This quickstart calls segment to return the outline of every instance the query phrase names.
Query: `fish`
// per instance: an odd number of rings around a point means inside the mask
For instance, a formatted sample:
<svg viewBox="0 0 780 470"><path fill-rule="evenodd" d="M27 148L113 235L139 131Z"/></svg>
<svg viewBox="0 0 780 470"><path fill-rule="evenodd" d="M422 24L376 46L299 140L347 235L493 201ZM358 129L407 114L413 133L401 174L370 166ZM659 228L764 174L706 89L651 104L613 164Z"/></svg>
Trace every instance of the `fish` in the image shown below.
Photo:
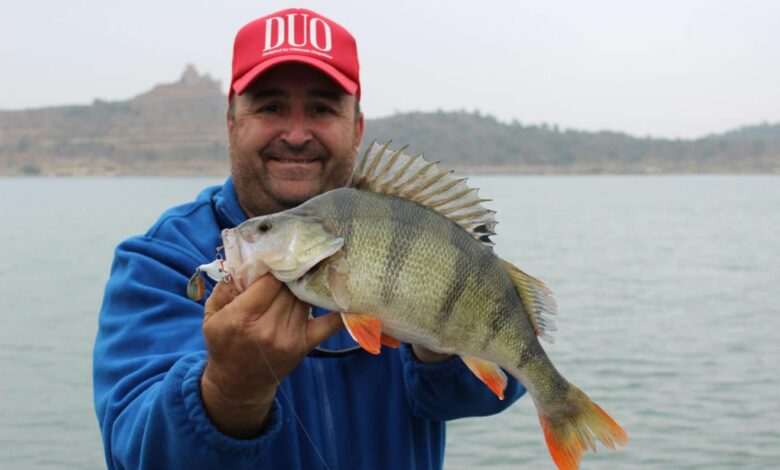
<svg viewBox="0 0 780 470"><path fill-rule="evenodd" d="M560 470L578 469L584 450L596 451L596 440L611 449L628 444L628 435L614 419L557 371L538 340L549 340L557 307L551 291L544 283L496 255L491 238L495 233L495 212L485 208L474 187L419 156L373 142L356 166L347 186L326 192L290 210L253 218L222 232L225 257L198 268L213 277L230 276L239 292L268 271L288 286L294 295L309 304L340 313L348 332L365 351L380 355L382 347L397 347L401 342L418 345L437 352L458 355L473 374L503 400L508 372L522 383L532 397L552 460Z"/></svg>

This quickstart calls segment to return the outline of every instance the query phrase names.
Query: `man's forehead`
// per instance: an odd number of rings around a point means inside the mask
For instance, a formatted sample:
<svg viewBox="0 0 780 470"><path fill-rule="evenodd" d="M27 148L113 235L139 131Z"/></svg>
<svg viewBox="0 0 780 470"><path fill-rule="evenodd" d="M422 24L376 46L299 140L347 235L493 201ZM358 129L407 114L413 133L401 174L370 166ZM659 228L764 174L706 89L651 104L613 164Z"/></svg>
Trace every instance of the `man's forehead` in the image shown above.
<svg viewBox="0 0 780 470"><path fill-rule="evenodd" d="M323 72L314 67L299 63L286 63L275 66L255 79L246 90L245 94L254 96L271 94L287 94L295 92L302 92L313 95L338 99L349 96L339 84Z"/></svg>

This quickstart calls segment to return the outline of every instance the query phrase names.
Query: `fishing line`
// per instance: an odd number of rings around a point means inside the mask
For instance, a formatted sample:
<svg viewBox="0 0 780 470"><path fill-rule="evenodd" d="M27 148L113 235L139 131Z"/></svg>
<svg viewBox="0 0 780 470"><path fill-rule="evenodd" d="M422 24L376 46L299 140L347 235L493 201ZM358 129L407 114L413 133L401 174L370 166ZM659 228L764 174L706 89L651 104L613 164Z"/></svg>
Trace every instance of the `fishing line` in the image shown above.
<svg viewBox="0 0 780 470"><path fill-rule="evenodd" d="M331 470L329 466L310 435L300 417L297 413L290 399L274 371L263 350L259 342L255 341L254 343L258 348L267 366L278 386L278 388L294 415L301 429L323 464L327 470Z"/></svg>
<svg viewBox="0 0 780 470"><path fill-rule="evenodd" d="M327 462L314 441L294 407L290 398L287 394L282 385L280 380L274 371L258 340L254 342L276 383L278 389L292 412L298 424L326 470L331 470ZM354 348L348 348L340 350L333 350L321 349L319 346L315 348L320 354L311 354L315 357L342 357L353 353L360 348L359 346ZM232 276L228 274L222 281L226 283L229 287L234 299L238 294L234 286ZM221 259L219 250L216 255ZM311 315L311 307L310 309L310 317Z"/></svg>

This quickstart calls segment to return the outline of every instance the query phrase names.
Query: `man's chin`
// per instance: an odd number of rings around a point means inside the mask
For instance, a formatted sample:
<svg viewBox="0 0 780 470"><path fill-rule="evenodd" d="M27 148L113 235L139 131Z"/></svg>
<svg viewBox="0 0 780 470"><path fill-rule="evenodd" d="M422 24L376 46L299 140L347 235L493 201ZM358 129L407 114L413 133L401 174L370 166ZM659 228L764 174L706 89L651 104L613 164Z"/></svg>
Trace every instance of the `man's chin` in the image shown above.
<svg viewBox="0 0 780 470"><path fill-rule="evenodd" d="M322 193L323 191L318 188L301 188L289 189L277 192L275 199L279 205L285 208L293 208Z"/></svg>

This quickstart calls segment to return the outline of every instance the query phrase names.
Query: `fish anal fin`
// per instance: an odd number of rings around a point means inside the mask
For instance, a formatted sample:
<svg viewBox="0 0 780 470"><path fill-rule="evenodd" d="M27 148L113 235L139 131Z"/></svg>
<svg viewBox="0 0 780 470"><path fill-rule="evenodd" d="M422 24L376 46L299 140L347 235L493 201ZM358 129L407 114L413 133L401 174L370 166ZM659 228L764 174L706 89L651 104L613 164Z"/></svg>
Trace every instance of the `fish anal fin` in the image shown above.
<svg viewBox="0 0 780 470"><path fill-rule="evenodd" d="M383 333L381 335L381 345L393 348L397 348L399 347L401 343L396 339L390 336Z"/></svg>
<svg viewBox="0 0 780 470"><path fill-rule="evenodd" d="M341 317L348 331L354 340L364 349L371 354L377 355L381 352L382 336L382 325L381 320L362 313L342 313Z"/></svg>
<svg viewBox="0 0 780 470"><path fill-rule="evenodd" d="M505 269L516 288L522 302L524 308L528 315L536 334L547 341L552 343L552 338L549 333L555 330L554 322L550 316L557 314L557 308L555 300L551 291L543 282L525 273L507 261L500 260L501 264Z"/></svg>
<svg viewBox="0 0 780 470"><path fill-rule="evenodd" d="M559 469L564 470L578 470L583 451L589 450L596 451L595 438L609 449L616 450L616 445L625 446L628 442L628 434L606 412L593 402L580 390L572 386L565 408L565 415L551 416L545 415L540 409L539 418L550 454Z"/></svg>
<svg viewBox="0 0 780 470"><path fill-rule="evenodd" d="M503 370L495 363L473 357L461 356L461 358L472 373L490 388L490 389L500 400L504 400L504 391L507 385L507 377Z"/></svg>

